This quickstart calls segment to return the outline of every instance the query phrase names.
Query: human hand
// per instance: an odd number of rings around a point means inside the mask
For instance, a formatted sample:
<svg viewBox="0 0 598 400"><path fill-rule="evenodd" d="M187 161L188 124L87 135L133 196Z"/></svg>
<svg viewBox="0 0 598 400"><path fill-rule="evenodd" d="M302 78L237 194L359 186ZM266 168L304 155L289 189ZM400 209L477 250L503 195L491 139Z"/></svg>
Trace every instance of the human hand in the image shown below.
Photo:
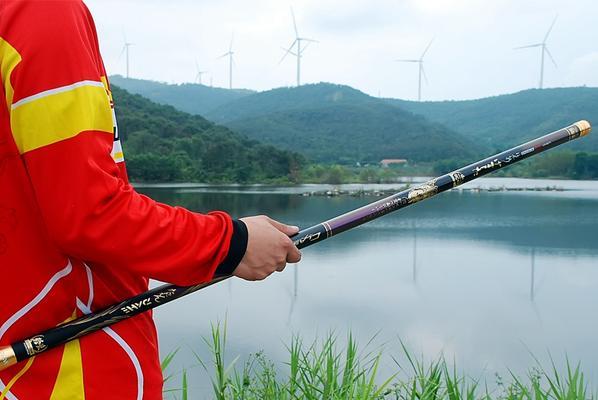
<svg viewBox="0 0 598 400"><path fill-rule="evenodd" d="M283 271L287 262L294 263L299 262L301 258L301 254L289 237L295 234L299 231L299 227L289 226L262 215L243 218L239 219L244 222L248 231L248 242L246 251L244 257L233 273L233 275L246 280L263 280L275 271Z"/></svg>

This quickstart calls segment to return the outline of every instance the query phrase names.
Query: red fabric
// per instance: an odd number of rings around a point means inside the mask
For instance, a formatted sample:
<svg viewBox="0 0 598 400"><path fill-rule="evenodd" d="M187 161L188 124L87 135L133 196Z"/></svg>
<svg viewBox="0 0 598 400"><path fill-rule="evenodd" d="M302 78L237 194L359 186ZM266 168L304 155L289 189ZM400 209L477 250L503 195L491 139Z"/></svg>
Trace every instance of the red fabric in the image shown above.
<svg viewBox="0 0 598 400"><path fill-rule="evenodd" d="M153 278L181 285L197 284L211 279L216 268L227 256L233 228L230 217L221 211L203 215L157 203L137 193L128 183L124 163L116 163L111 155L114 137L104 132L88 131L71 138L21 154L17 151L10 123L11 104L5 104L8 85L14 89L13 103L45 91L84 81L100 82L106 75L99 52L95 28L88 10L81 1L0 0L0 39L9 43L23 58L8 78L0 75L0 271L2 278L2 299L0 303L0 325L6 328L0 335L0 345L5 345L61 323L77 311L77 298L85 305L93 295L92 310L97 310L147 290L148 279ZM80 339L87 399L137 399L137 382L134 364L124 348L105 332L98 332ZM113 326L114 331L133 351L142 369L144 399L161 399L162 378L159 365L156 331L149 312ZM20 399L48 398L54 387L63 350L59 348L37 356L32 366L11 388L11 392ZM39 302L18 319L14 319L61 271L66 272ZM0 380L6 385L25 364L21 364L0 373ZM92 273L93 292L90 288L86 264ZM119 388L116 394L104 392L108 388ZM68 111L55 118L70 118ZM3 53L0 46L0 67Z"/></svg>

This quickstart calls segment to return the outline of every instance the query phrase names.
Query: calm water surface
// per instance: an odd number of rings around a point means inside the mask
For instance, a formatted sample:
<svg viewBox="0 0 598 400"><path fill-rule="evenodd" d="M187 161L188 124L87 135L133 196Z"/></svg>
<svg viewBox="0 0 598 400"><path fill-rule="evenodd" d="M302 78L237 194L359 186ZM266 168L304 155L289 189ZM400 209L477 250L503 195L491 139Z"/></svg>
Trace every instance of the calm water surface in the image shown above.
<svg viewBox="0 0 598 400"><path fill-rule="evenodd" d="M182 348L170 369L173 373L189 367L192 398L210 398L209 378L192 356L191 348L207 361L209 356L201 338L209 334L211 323L228 320L228 352L230 359L263 350L275 362L286 362L285 346L297 332L307 341L334 331L342 341L350 330L363 346L377 333L371 351L382 345L386 352L381 378L397 370L390 354L401 359L400 338L414 354L430 359L443 354L469 375L495 381L494 373L508 376L508 368L522 374L534 363L531 353L546 362L549 350L558 364L564 364L565 356L580 362L595 390L598 386L598 182L541 181L483 178L469 184L474 187L535 187L556 186L566 190L555 192L448 192L303 250L303 261L262 282L250 283L235 279L225 282L155 310L162 353ZM370 202L374 197L303 197L300 193L328 188L322 185L286 188L259 187L222 187L182 185L176 188L148 187L139 189L157 200L203 212L215 209L226 210L236 217L264 213L282 221L306 227Z"/></svg>

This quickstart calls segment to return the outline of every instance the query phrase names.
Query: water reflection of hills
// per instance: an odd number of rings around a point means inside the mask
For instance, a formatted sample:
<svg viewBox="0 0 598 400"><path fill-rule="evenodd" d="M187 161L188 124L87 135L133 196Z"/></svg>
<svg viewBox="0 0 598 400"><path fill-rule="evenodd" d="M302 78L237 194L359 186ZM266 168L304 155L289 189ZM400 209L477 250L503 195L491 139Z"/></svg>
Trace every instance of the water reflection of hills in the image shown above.
<svg viewBox="0 0 598 400"><path fill-rule="evenodd" d="M519 193L443 193L437 197L381 218L353 231L343 234L341 238L333 239L335 248L342 248L376 240L387 240L391 238L412 240L414 226L419 237L447 238L491 242L526 249L532 247L558 252L587 253L598 254L598 247L595 239L598 235L598 200ZM305 197L293 194L231 193L182 193L164 189L144 189L145 193L162 202L183 206L202 212L217 209L225 210L236 216L264 213L286 222L306 227L351 210L369 202L375 198L333 197Z"/></svg>

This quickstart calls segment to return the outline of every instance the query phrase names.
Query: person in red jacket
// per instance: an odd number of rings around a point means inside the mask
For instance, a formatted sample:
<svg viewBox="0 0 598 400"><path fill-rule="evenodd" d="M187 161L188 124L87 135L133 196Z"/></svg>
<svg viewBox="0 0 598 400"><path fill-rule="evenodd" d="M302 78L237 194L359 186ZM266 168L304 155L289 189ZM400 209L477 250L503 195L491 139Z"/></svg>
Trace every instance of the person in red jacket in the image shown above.
<svg viewBox="0 0 598 400"><path fill-rule="evenodd" d="M79 0L0 0L0 270L2 278L2 297L0 301L0 345L5 345L146 291L149 278L181 285L193 285L210 280L216 272L235 275L248 280L262 279L291 262L299 261L300 253L289 238L297 229L260 216L234 220L224 212L214 212L204 215L161 204L135 192L128 182L108 80L100 54L94 22L86 6ZM31 399L162 399L162 382L155 326L148 312L29 359L0 373L0 400Z"/></svg>

